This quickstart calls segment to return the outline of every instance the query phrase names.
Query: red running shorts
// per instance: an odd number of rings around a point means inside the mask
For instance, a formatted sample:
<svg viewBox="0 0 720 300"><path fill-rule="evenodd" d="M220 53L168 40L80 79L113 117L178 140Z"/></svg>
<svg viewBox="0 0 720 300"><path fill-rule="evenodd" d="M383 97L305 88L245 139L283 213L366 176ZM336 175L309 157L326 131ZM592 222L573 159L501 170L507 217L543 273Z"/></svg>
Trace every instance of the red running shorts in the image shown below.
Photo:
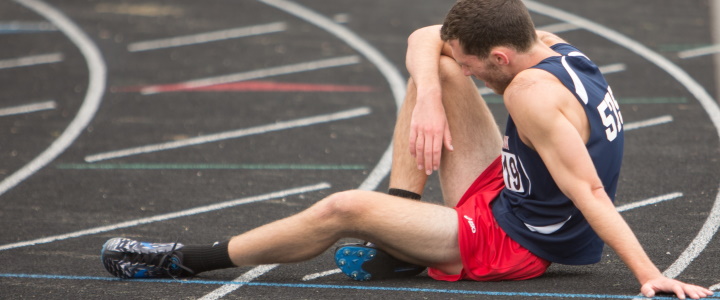
<svg viewBox="0 0 720 300"><path fill-rule="evenodd" d="M530 279L542 275L551 263L535 255L511 239L498 225L492 213L490 204L500 193L504 187L501 162L500 156L480 175L468 189L455 208L457 212L459 224L458 233L458 239L463 268L459 274L446 274L437 269L429 268L428 272L429 276L437 280L450 281L467 280L484 281L519 280Z"/></svg>

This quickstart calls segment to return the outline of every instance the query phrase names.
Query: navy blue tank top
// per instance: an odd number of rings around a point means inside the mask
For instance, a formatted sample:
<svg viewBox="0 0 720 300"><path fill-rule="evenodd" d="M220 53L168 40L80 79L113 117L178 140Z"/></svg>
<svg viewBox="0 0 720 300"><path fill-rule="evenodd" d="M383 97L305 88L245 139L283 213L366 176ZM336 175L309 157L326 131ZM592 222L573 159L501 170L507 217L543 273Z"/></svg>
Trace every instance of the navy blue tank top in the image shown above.
<svg viewBox="0 0 720 300"><path fill-rule="evenodd" d="M537 152L523 143L520 138L512 117L508 117L502 154L503 172L506 187L493 204L493 212L500 226L514 240L538 256L552 262L575 265L597 263L600 259L604 244L569 198L560 191ZM584 107L590 126L590 136L586 145L595 167L607 193L614 202L623 153L624 134L622 116L617 102L614 98L611 90L597 66L573 46L566 44L556 44L551 48L562 55L547 58L533 68L542 69L554 75L571 91Z"/></svg>

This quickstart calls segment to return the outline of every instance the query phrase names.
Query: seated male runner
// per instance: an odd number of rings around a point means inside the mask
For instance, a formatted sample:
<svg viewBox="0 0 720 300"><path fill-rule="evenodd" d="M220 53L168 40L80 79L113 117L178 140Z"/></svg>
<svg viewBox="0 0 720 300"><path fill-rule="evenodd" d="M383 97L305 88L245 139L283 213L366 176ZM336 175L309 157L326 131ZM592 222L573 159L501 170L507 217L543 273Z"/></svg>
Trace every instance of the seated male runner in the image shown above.
<svg viewBox="0 0 720 300"><path fill-rule="evenodd" d="M598 263L605 242L616 251L639 281L643 295L651 297L658 292L673 292L679 297L701 298L713 294L707 289L664 277L653 264L613 204L621 163L624 137L622 115L609 86L595 64L579 50L553 34L536 31L522 0L461 0L453 6L442 25L418 29L408 39L407 66L411 77L395 130L395 150L390 185L392 195L359 190L336 193L320 201L301 213L254 229L215 245L195 245L148 243L117 237L105 243L100 257L109 273L122 278L181 277L221 268L276 263L300 262L318 256L345 236L371 241L372 245L357 244L338 247L334 258L344 273L358 280L415 275L427 265L429 276L439 280L520 280L541 276L552 262L571 265ZM510 115L503 137L470 76L478 78L502 97ZM439 169L445 206L412 200L420 198L428 175Z"/></svg>

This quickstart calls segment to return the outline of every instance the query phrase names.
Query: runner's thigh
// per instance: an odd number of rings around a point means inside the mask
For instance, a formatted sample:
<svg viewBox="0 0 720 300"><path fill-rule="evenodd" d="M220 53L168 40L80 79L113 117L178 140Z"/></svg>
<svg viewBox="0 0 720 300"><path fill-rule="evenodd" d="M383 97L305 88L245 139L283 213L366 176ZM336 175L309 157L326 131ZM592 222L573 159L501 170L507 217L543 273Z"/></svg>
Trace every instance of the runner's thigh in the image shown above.
<svg viewBox="0 0 720 300"><path fill-rule="evenodd" d="M443 102L450 127L454 151L443 150L440 172L440 180L442 185L444 201L449 207L454 207L471 184L500 154L502 143L500 131L493 116L484 100L479 93L476 85L470 77L465 76L457 63L449 58L442 58L440 64L443 89Z"/></svg>
<svg viewBox="0 0 720 300"><path fill-rule="evenodd" d="M376 192L355 190L335 194L334 206L349 218L348 222L352 225L348 233L351 236L371 241L395 257L406 261L428 266L442 266L461 263L457 237L458 231L458 225L457 214L455 210L441 205L406 199Z"/></svg>

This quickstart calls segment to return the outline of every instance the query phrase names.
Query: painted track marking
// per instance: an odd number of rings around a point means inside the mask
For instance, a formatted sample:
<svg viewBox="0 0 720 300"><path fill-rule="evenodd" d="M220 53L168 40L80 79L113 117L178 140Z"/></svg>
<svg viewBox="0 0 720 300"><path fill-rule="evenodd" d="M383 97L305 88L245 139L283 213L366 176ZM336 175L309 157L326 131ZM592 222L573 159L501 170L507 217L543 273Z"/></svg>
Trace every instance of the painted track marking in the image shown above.
<svg viewBox="0 0 720 300"><path fill-rule="evenodd" d="M80 237L126 228L183 217L215 211L232 207L284 197L291 195L311 192L331 188L330 184L326 183L318 183L318 184L289 189L250 197L227 201L223 202L165 214L123 222L115 224L87 229L70 233L10 244L0 246L0 251L41 244L51 243L57 241Z"/></svg>
<svg viewBox="0 0 720 300"><path fill-rule="evenodd" d="M538 27L535 29L554 33L560 33L575 30L580 29L580 27L574 24L568 23L558 23L556 24L552 24Z"/></svg>
<svg viewBox="0 0 720 300"><path fill-rule="evenodd" d="M360 62L359 56L346 56L336 58L326 59L302 63L288 65L245 72L187 81L175 84L157 85L145 87L141 91L142 94L148 95L166 92L171 92L180 89L189 89L198 88L227 83L251 80L275 76L292 74L301 72L312 71L328 68L346 66L356 64Z"/></svg>
<svg viewBox="0 0 720 300"><path fill-rule="evenodd" d="M79 170L365 170L367 166L361 165L341 164L337 165L329 164L209 164L203 163L199 164L183 163L167 164L151 163L105 164L101 163L93 164L85 164L69 163L67 164L57 164L56 168L60 169Z"/></svg>
<svg viewBox="0 0 720 300"><path fill-rule="evenodd" d="M584 299L634 299L635 296L629 295L561 293L523 292L489 291L449 289L420 288L406 287L370 286L364 285L341 285L319 284L295 283L257 282L228 281L194 280L152 279L125 280L112 277L74 276L27 274L0 274L0 278L13 278L55 280L90 281L113 282L148 284L161 283L176 286L180 284L207 285L239 286L249 286L279 288L312 289L346 290L351 293L353 291L384 291L406 293L397 295L407 296L407 293L418 293L448 295L465 295L507 297L512 299L525 298L548 298L571 299L577 298ZM677 300L677 297L656 296L651 299L668 300ZM707 300L716 300L720 299L716 297L708 297ZM215 296L202 299L217 299Z"/></svg>
<svg viewBox="0 0 720 300"><path fill-rule="evenodd" d="M180 92L197 92L218 91L241 92L371 92L375 90L372 86L356 85L323 84L303 83L283 83L271 81L243 81L239 82L227 83L195 88L185 88L175 85L167 85L167 91ZM111 87L112 92L140 92L145 87L130 86L128 87Z"/></svg>
<svg viewBox="0 0 720 300"><path fill-rule="evenodd" d="M615 73L626 71L626 65L622 63L615 63L617 64L613 64L604 66L600 66L599 69L600 70L602 74L606 75L610 74Z"/></svg>
<svg viewBox="0 0 720 300"><path fill-rule="evenodd" d="M638 129L646 127L655 126L668 123L673 122L673 117L669 115L664 115L666 116L662 116L642 121L628 123L624 125L624 130L629 131Z"/></svg>
<svg viewBox="0 0 720 300"><path fill-rule="evenodd" d="M105 160L174 149L184 147L231 139L277 131L313 125L364 116L370 114L371 110L367 107L359 108L323 115L298 119L289 121L278 122L249 128L223 132L214 134L174 141L130 148L86 156L85 161L90 163Z"/></svg>
<svg viewBox="0 0 720 300"><path fill-rule="evenodd" d="M693 58L701 56L716 54L720 54L720 44L716 45L712 45L693 49L682 51L677 54L679 58L686 59Z"/></svg>
<svg viewBox="0 0 720 300"><path fill-rule="evenodd" d="M51 54L34 55L30 56L26 56L13 59L8 59L0 60L0 69L8 69L13 68L34 66L38 65L56 63L63 61L63 53L49 53Z"/></svg>
<svg viewBox="0 0 720 300"><path fill-rule="evenodd" d="M406 90L406 80L395 66L380 52L370 44L355 33L343 26L324 16L306 8L294 2L282 0L257 0L295 16L321 28L341 40L364 56L370 62L375 65L388 82L391 89L397 110L399 111L405 96ZM375 190L380 183L390 172L392 160L392 142L391 142L378 163L358 189L363 190Z"/></svg>
<svg viewBox="0 0 720 300"><path fill-rule="evenodd" d="M238 282L235 284L225 284L221 287L206 295L198 299L203 300L212 300L221 298L237 289L242 286L250 282L275 268L279 264L272 264L270 265L261 265L254 268L235 279L231 282Z"/></svg>
<svg viewBox="0 0 720 300"><path fill-rule="evenodd" d="M93 118L101 102L105 91L106 71L106 66L100 52L96 46L78 26L56 9L38 0L15 0L15 1L42 16L51 22L71 40L79 49L87 63L89 73L88 86L84 100L77 114L62 134L43 152L29 163L5 179L0 184L0 196L35 173L53 160L68 148Z"/></svg>
<svg viewBox="0 0 720 300"><path fill-rule="evenodd" d="M316 273L310 274L305 276L300 280L305 281L310 281L318 278L332 275L342 273L342 272L343 271L338 268L334 269L332 269L327 271Z"/></svg>
<svg viewBox="0 0 720 300"><path fill-rule="evenodd" d="M349 45L364 56L377 67L379 71L383 74L390 85L394 98L398 112L405 96L405 80L395 66L390 62L376 49L356 34L345 27L324 16L306 8L294 2L281 0L257 0L295 16L319 27L334 35ZM375 190L382 180L389 174L392 160L392 141L378 163L358 189L365 190ZM215 297L206 297L206 300L214 299L218 299L239 287L231 288L226 286L219 288L224 290L224 293Z"/></svg>
<svg viewBox="0 0 720 300"><path fill-rule="evenodd" d="M0 34L8 33L43 32L48 32L59 31L52 23L46 22L37 22L15 21L5 22L0 23Z"/></svg>
<svg viewBox="0 0 720 300"><path fill-rule="evenodd" d="M267 24L243 27L216 31L175 37L170 38L160 39L132 43L127 46L129 52L138 52L184 46L206 43L225 40L259 35L284 31L287 27L284 22L276 22Z"/></svg>
<svg viewBox="0 0 720 300"><path fill-rule="evenodd" d="M620 206L616 207L617 212L624 212L633 209L650 205L670 200L673 200L678 198L683 197L683 193L677 192L668 194L659 196L644 200L635 202Z"/></svg>
<svg viewBox="0 0 720 300"><path fill-rule="evenodd" d="M51 110L56 108L57 106L56 102L51 100L51 101L40 102L10 107L0 109L0 117L30 113L47 110Z"/></svg>

